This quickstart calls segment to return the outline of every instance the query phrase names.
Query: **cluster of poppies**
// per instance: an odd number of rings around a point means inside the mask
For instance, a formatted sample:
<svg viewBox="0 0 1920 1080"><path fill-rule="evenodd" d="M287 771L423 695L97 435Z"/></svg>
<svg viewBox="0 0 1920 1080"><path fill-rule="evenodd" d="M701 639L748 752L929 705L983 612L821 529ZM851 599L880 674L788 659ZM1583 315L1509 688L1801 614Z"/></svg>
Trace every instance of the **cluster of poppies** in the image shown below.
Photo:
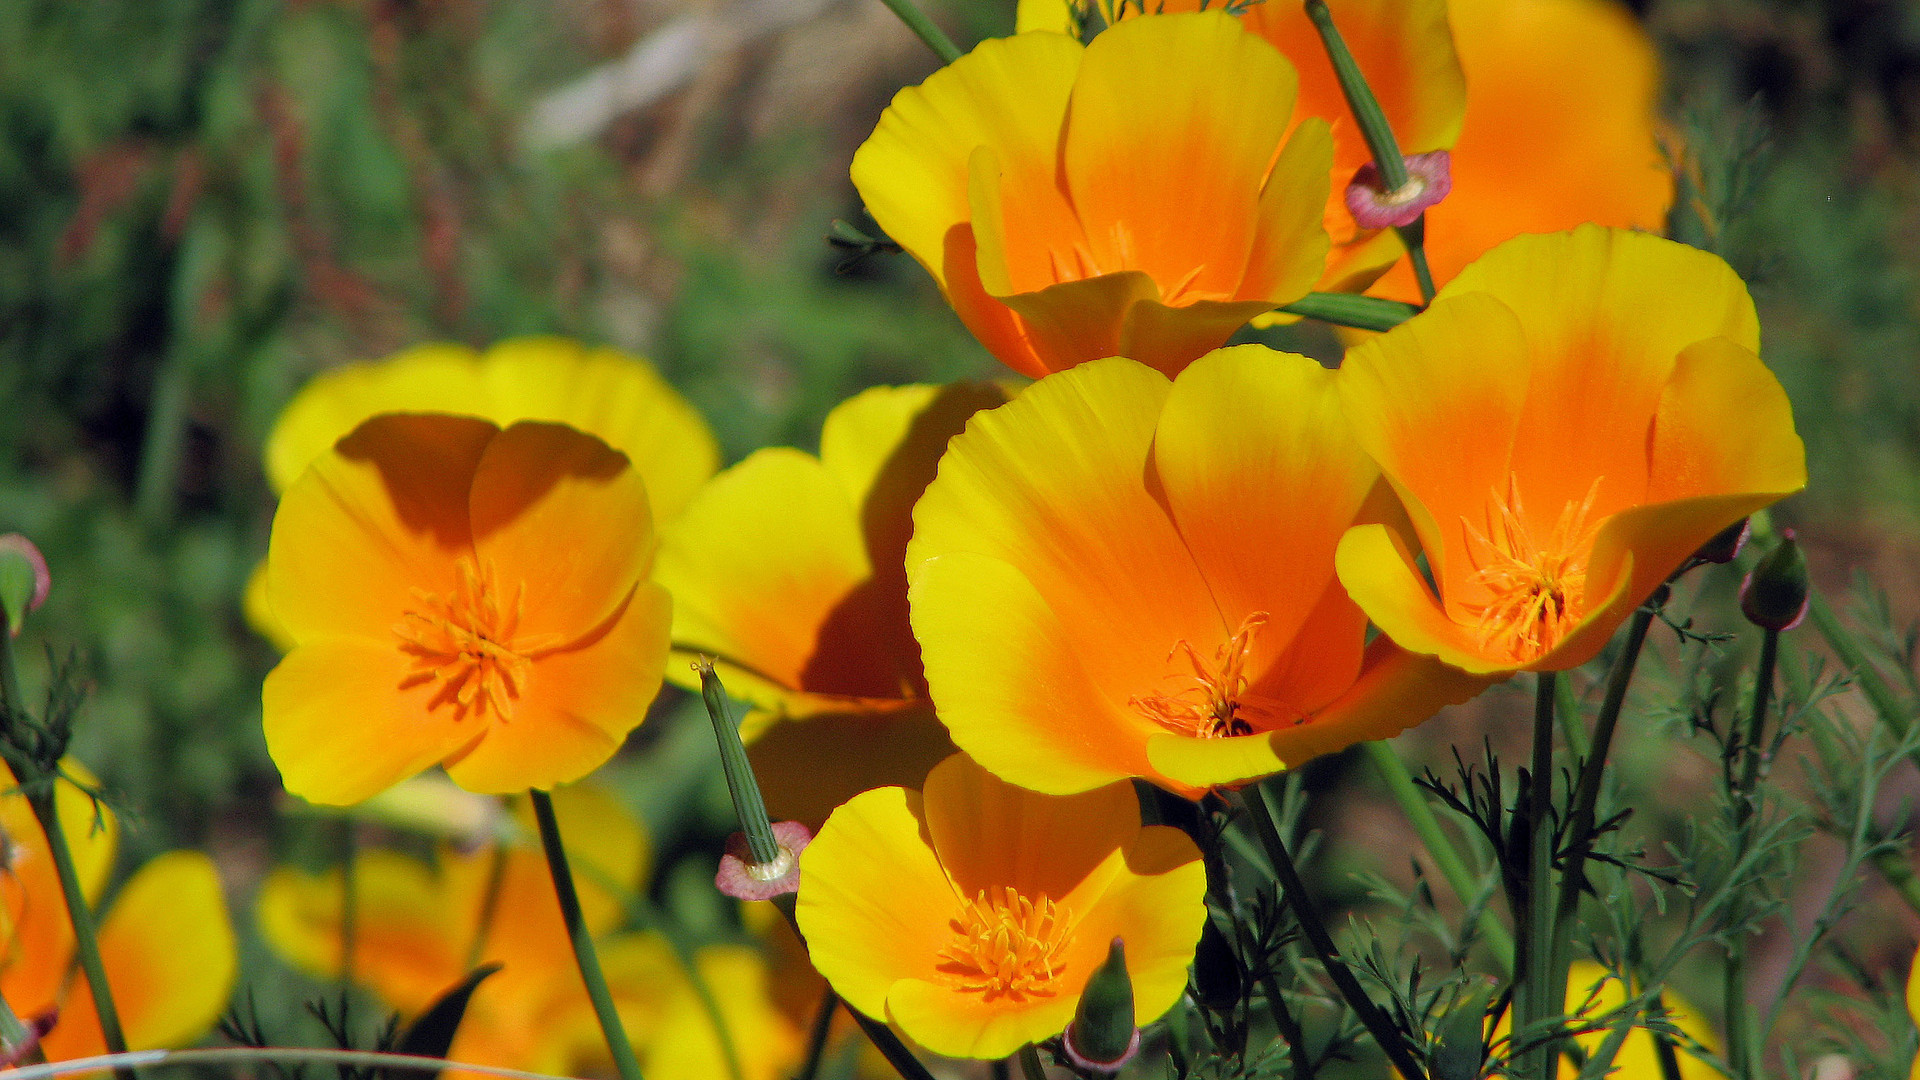
<svg viewBox="0 0 1920 1080"><path fill-rule="evenodd" d="M1402 146L1421 160L1412 191L1366 191L1369 152L1312 20L1280 0L1225 11L1028 3L1016 36L989 41L896 97L853 162L853 179L876 222L925 268L987 351L1034 382L874 388L829 415L816 454L765 448L723 472L704 421L640 360L544 338L504 343L484 355L441 345L323 375L289 406L266 451L280 506L248 611L286 655L264 684L265 737L289 791L317 803L356 804L437 766L468 792L506 794L574 783L607 762L667 681L699 687L689 662L706 656L751 711L742 727L769 810L819 830L801 858L797 921L813 964L845 1002L941 1055L997 1059L1061 1032L1117 938L1143 1024L1179 999L1206 915L1203 853L1185 832L1141 821L1132 780L1196 799L1410 727L1516 673L1580 666L1706 540L1805 485L1804 455L1785 394L1759 358L1759 326L1745 286L1719 258L1651 235L1671 190L1655 140L1651 52L1624 15L1588 2L1349 0L1330 9ZM455 1058L559 1071L596 1062L584 995L558 964L568 943L532 851L504 846L493 860L449 848L435 877L399 856L368 858L360 976L409 1011L487 957L509 965ZM747 1080L791 1067L797 1028L771 1010L758 954L680 956L654 936L624 932L618 895L587 905L634 1039L672 1058L669 1015L706 1016L684 969L714 966ZM1340 367L1228 338L1311 293L1372 291L1420 308L1386 333L1352 333ZM345 963L339 883L282 872L260 901L270 942L319 973ZM1433 196L1420 234L1378 225L1352 207ZM645 860L643 840L613 838L588 862L631 886ZM1440 289L1422 298L1407 256L1415 243ZM621 819L563 806L585 832Z"/></svg>

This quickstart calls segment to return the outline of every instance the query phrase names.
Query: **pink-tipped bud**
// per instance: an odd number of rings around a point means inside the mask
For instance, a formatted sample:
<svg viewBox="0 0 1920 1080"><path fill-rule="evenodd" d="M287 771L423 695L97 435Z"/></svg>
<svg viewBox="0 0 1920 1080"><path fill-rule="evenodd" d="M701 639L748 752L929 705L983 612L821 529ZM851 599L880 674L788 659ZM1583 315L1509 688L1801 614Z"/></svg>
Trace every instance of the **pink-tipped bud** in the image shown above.
<svg viewBox="0 0 1920 1080"><path fill-rule="evenodd" d="M1451 189L1450 154L1445 149L1407 156L1404 160L1408 177L1406 183L1391 191L1385 190L1377 164L1370 162L1358 169L1345 191L1345 202L1356 223L1367 230L1410 225L1426 210L1444 199Z"/></svg>
<svg viewBox="0 0 1920 1080"><path fill-rule="evenodd" d="M1065 1030L1062 1046L1069 1060L1082 1070L1110 1073L1117 1072L1138 1052L1140 1044L1131 979L1126 966L1123 941L1117 937L1112 940L1107 960L1092 973L1084 990L1073 1021Z"/></svg>
<svg viewBox="0 0 1920 1080"><path fill-rule="evenodd" d="M737 899L750 901L769 900L781 895L798 892L800 876L799 858L813 837L810 830L798 821L773 822L771 827L780 852L772 862L753 863L745 834L736 832L729 839L726 854L722 856L715 881L720 892Z"/></svg>
<svg viewBox="0 0 1920 1080"><path fill-rule="evenodd" d="M20 533L0 534L0 604L12 634L18 636L26 614L42 606L50 589L50 573L46 562L38 547Z"/></svg>
<svg viewBox="0 0 1920 1080"><path fill-rule="evenodd" d="M1780 544L1765 556L1744 579L1740 591L1741 610L1749 621L1766 630L1779 632L1795 628L1805 616L1808 607L1810 590L1808 570L1804 555L1796 541L1792 529L1782 529Z"/></svg>

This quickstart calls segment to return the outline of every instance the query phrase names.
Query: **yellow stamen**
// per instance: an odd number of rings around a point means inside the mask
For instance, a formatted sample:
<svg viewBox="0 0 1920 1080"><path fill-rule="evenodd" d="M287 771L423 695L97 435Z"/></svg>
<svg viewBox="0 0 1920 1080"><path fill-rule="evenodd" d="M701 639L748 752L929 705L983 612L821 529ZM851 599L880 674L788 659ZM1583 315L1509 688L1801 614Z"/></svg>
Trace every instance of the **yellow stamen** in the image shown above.
<svg viewBox="0 0 1920 1080"><path fill-rule="evenodd" d="M1193 673L1169 676L1172 680L1185 684L1175 692L1130 696L1129 705L1150 719L1176 733L1197 738L1244 736L1273 726L1279 711L1267 702L1247 697L1249 682L1245 669L1252 652L1253 637L1269 620L1268 612L1254 612L1245 617L1234 635L1217 650L1213 665L1207 664L1188 641L1178 640L1168 655L1169 661L1183 652Z"/></svg>
<svg viewBox="0 0 1920 1080"><path fill-rule="evenodd" d="M955 941L940 950L937 968L960 990L980 993L988 1003L1004 997L1018 1004L1034 997L1054 997L1058 992L1055 979L1062 973L1065 952L1071 940L1070 914L1043 895L1035 902L1008 885L995 890L982 890L949 921Z"/></svg>
<svg viewBox="0 0 1920 1080"><path fill-rule="evenodd" d="M554 634L520 639L517 634L524 608L522 588L515 587L511 604L503 606L490 571L464 556L456 564L458 579L452 595L443 595L416 588L410 592L419 607L407 609L391 630L400 639L402 651L413 657L416 678L442 683L442 690L429 702L429 709L451 704L460 720L473 711L502 721L512 718L516 700L525 692L532 665L531 655L553 644Z"/></svg>
<svg viewBox="0 0 1920 1080"><path fill-rule="evenodd" d="M1534 660L1555 648L1586 613L1585 590L1587 568L1598 523L1589 520L1603 478L1595 478L1583 501L1566 503L1550 533L1541 541L1535 538L1521 500L1517 477L1510 473L1505 496L1497 488L1490 493L1484 532L1463 516L1467 558L1472 568L1471 581L1492 593L1486 603L1468 605L1466 610L1476 617L1476 635L1481 648L1500 651L1519 663Z"/></svg>

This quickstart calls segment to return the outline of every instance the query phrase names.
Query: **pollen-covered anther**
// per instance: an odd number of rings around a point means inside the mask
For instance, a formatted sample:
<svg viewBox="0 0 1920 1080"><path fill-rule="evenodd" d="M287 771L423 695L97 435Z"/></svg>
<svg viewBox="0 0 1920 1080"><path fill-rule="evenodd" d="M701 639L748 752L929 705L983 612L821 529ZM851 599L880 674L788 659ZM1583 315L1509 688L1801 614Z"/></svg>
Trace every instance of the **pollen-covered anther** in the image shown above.
<svg viewBox="0 0 1920 1080"><path fill-rule="evenodd" d="M523 588L514 588L511 603L506 604L489 568L481 567L471 558L463 557L456 561L457 582L451 595L414 588L410 593L418 606L408 609L392 628L404 651L414 658L415 675L443 686L429 707L452 704L463 718L472 710L500 720L511 719L516 700L525 692L534 654L551 645L553 635L518 636L524 605Z"/></svg>
<svg viewBox="0 0 1920 1080"><path fill-rule="evenodd" d="M1168 655L1169 662L1183 653L1193 673L1171 675L1170 680L1184 684L1175 692L1130 696L1129 705L1141 714L1175 733L1198 738L1245 736L1270 726L1276 712L1266 703L1249 699L1246 666L1252 653L1254 637L1271 616L1263 611L1246 615L1236 632L1218 649L1211 664L1204 661L1188 640L1177 641Z"/></svg>
<svg viewBox="0 0 1920 1080"><path fill-rule="evenodd" d="M1535 536L1522 503L1517 478L1510 474L1506 492L1490 491L1485 531L1462 517L1472 582L1490 594L1483 602L1467 605L1466 610L1477 618L1475 629L1480 647L1505 651L1511 659L1525 664L1553 650L1586 614L1585 585L1589 560L1598 523L1589 521L1603 478L1595 478L1582 502L1569 501L1544 539Z"/></svg>
<svg viewBox="0 0 1920 1080"><path fill-rule="evenodd" d="M948 922L955 939L939 951L937 969L962 991L980 993L986 1002L1006 998L1018 1004L1035 997L1055 997L1059 992L1057 981L1064 969L1064 955L1072 939L1070 914L1045 895L1033 901L1009 885L981 891Z"/></svg>

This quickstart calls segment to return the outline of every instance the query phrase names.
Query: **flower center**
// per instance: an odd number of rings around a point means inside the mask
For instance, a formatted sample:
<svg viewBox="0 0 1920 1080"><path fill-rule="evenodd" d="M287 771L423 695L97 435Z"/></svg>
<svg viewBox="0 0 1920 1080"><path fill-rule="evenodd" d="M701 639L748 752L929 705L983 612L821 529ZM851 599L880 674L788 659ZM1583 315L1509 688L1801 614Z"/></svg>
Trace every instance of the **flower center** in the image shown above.
<svg viewBox="0 0 1920 1080"><path fill-rule="evenodd" d="M1045 896L1034 902L1008 885L997 890L982 890L949 921L955 940L940 950L937 969L962 991L980 993L988 1003L1004 997L1018 1004L1034 997L1053 997L1059 992L1054 983L1063 970L1064 953L1072 938L1068 913Z"/></svg>
<svg viewBox="0 0 1920 1080"><path fill-rule="evenodd" d="M1535 660L1557 646L1585 613L1585 576L1598 523L1588 522L1603 478L1596 477L1582 502L1566 502L1549 535L1535 537L1520 498L1517 477L1510 474L1506 494L1491 491L1487 511L1487 528L1482 532L1463 516L1467 558L1473 570L1469 580L1488 589L1491 599L1465 609L1477 617L1476 634L1481 648L1497 650L1520 662Z"/></svg>
<svg viewBox="0 0 1920 1080"><path fill-rule="evenodd" d="M442 688L429 702L430 709L451 703L461 720L471 711L503 720L511 719L516 701L525 690L532 665L531 654L552 644L555 634L515 639L524 606L521 588L516 587L510 604L505 604L489 567L478 566L472 558L461 557L456 564L458 578L454 592L445 595L416 588L410 591L415 603L392 628L404 652L414 658L414 681L439 682Z"/></svg>
<svg viewBox="0 0 1920 1080"><path fill-rule="evenodd" d="M1247 697L1248 681L1245 671L1255 635L1266 623L1270 615L1264 611L1248 614L1232 637L1217 650L1212 664L1206 662L1186 639L1176 642L1168 657L1169 662L1183 652L1193 673L1169 676L1170 680L1183 685L1173 692L1130 696L1128 704L1149 719L1178 734L1200 738L1232 737L1254 734L1256 720L1268 727L1274 711L1269 705Z"/></svg>

